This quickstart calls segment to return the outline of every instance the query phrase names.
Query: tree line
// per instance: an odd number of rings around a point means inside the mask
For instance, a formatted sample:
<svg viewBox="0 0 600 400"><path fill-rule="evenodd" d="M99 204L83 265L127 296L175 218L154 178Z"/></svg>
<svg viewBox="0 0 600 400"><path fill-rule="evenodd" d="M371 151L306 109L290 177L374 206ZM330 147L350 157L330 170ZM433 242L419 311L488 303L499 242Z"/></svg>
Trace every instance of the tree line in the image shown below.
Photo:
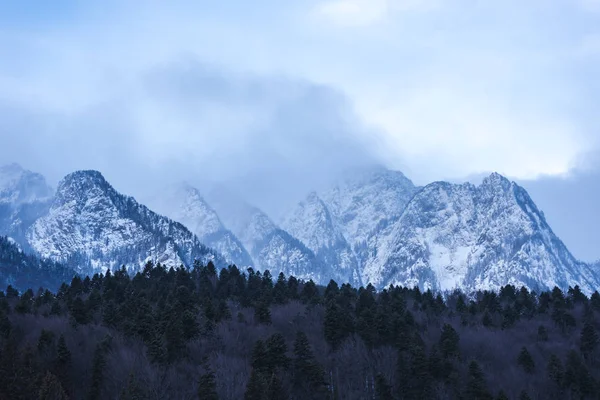
<svg viewBox="0 0 600 400"><path fill-rule="evenodd" d="M357 288L332 281L325 287L279 274L275 279L268 271L240 270L234 265L217 272L213 264L174 269L148 263L143 270L131 276L124 268L83 278L77 276L54 292L45 289L18 291L9 285L0 295L0 399L244 399L248 400L355 399L401 400L422 399L598 399L600 387L599 327L600 297L597 291L588 297L578 287L539 293L507 285L498 292L484 291L467 296L458 291L445 296L428 291L394 286L378 292L371 286Z"/></svg>

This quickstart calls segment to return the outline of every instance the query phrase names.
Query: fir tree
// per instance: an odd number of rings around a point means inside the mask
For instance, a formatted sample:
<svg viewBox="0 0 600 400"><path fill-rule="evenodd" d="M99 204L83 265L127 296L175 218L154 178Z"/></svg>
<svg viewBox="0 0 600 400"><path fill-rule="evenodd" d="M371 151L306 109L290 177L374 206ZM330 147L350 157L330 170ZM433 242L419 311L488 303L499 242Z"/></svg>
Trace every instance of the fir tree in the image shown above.
<svg viewBox="0 0 600 400"><path fill-rule="evenodd" d="M200 376L198 388L198 396L199 400L218 400L218 395L216 389L216 382L215 375L213 371L209 369L205 373Z"/></svg>
<svg viewBox="0 0 600 400"><path fill-rule="evenodd" d="M264 400L268 398L268 385L266 380L263 374L258 371L253 369L249 380L246 389L244 396L244 400Z"/></svg>
<svg viewBox="0 0 600 400"><path fill-rule="evenodd" d="M294 344L293 375L293 381L296 388L302 393L309 394L315 399L324 398L326 391L326 385L323 371L315 359L313 354L307 337L305 333L300 331L297 334Z"/></svg>
<svg viewBox="0 0 600 400"><path fill-rule="evenodd" d="M451 325L445 324L442 329L442 331L439 342L440 348L442 352L442 355L446 358L458 357L459 353L459 341L460 339L458 334Z"/></svg>
<svg viewBox="0 0 600 400"><path fill-rule="evenodd" d="M68 400L68 397L63 388L58 378L50 372L46 372L46 374L43 379L39 390L38 399L41 400Z"/></svg>
<svg viewBox="0 0 600 400"><path fill-rule="evenodd" d="M391 386L387 382L386 378L382 374L378 374L375 378L375 400L394 400Z"/></svg>
<svg viewBox="0 0 600 400"><path fill-rule="evenodd" d="M552 354L548 362L547 369L547 373L550 380L559 387L563 386L564 373L564 369L560 360L556 355Z"/></svg>
<svg viewBox="0 0 600 400"><path fill-rule="evenodd" d="M492 396L488 390L484 375L479 366L477 362L472 361L469 365L468 377L466 390L464 396L466 400L492 400Z"/></svg>
<svg viewBox="0 0 600 400"><path fill-rule="evenodd" d="M580 337L580 348L583 355L587 357L597 348L599 340L598 335L593 325L589 322L586 322L581 332Z"/></svg>
<svg viewBox="0 0 600 400"><path fill-rule="evenodd" d="M533 359L526 347L522 347L521 351L520 351L517 359L518 365L520 365L526 373L531 374L535 371L535 364Z"/></svg>

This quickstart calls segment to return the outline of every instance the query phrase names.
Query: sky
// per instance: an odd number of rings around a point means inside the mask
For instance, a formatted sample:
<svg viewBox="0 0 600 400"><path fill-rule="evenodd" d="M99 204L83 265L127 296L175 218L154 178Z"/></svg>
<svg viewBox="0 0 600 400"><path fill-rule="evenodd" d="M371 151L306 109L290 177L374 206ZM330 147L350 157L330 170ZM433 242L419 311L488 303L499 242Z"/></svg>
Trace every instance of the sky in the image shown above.
<svg viewBox="0 0 600 400"><path fill-rule="evenodd" d="M586 260L600 259L600 214L595 200L600 194L600 119L596 117L600 90L600 0L543 0L493 2L478 0L264 0L248 1L134 0L94 2L78 0L0 2L0 163L15 161L43 173L54 183L74 169L99 169L120 190L133 194L178 178L201 184L212 181L229 183L254 202L276 213L289 201L326 182L338 172L352 166L379 163L402 171L419 185L438 180L464 181L496 170L526 187L557 233L577 256Z"/></svg>

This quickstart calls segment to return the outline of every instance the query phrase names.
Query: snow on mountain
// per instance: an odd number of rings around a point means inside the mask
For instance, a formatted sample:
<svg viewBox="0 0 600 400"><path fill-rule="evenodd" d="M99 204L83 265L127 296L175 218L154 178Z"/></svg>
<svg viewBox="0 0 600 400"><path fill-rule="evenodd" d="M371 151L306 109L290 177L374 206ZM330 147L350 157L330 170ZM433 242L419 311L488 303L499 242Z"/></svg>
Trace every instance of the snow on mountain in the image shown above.
<svg viewBox="0 0 600 400"><path fill-rule="evenodd" d="M335 223L329 210L325 204L319 197L316 192L312 192L282 222L282 228L298 239L311 250L312 250L323 265L331 266L332 274L331 278L343 282L350 282L354 285L360 285L360 277L358 267L358 262L350 245L344 237L341 231Z"/></svg>
<svg viewBox="0 0 600 400"><path fill-rule="evenodd" d="M363 243L382 221L398 217L403 211L406 205L418 190L411 181L400 172L388 170L381 167L349 171L332 189L320 194L346 240L353 246Z"/></svg>
<svg viewBox="0 0 600 400"><path fill-rule="evenodd" d="M148 205L154 210L182 224L196 234L202 243L214 249L225 257L228 262L233 263L240 267L248 267L252 265L252 259L239 239L229 230L225 228L216 212L204 199L197 189L184 183L167 188L149 200Z"/></svg>
<svg viewBox="0 0 600 400"><path fill-rule="evenodd" d="M507 284L522 285L536 290L579 285L584 291L591 292L600 287L598 276L589 266L576 260L552 231L544 217L524 189L498 174L492 174L479 186L468 184L456 185L444 182L433 183L420 190L408 204L400 217L383 224L380 230L372 232L362 250L364 257L362 276L364 282L370 282L379 287L396 284L443 290L458 288L468 291L498 288Z"/></svg>
<svg viewBox="0 0 600 400"><path fill-rule="evenodd" d="M26 234L28 243L41 257L76 265L81 269L87 267L94 271L126 265L130 268L140 269L148 259L167 266L192 265L195 259L205 263L212 259L218 265L224 266L225 262L217 253L201 244L197 237L181 224L153 212L133 198L119 194L98 171L77 171L65 177L60 183L48 213L37 220L29 229Z"/></svg>
<svg viewBox="0 0 600 400"><path fill-rule="evenodd" d="M25 203L30 203L36 201L45 200L52 196L53 191L47 184L45 178L41 175L24 169L19 165L14 163L0 167L0 204L9 204L16 206Z"/></svg>
<svg viewBox="0 0 600 400"><path fill-rule="evenodd" d="M300 279L311 279L319 283L326 283L332 277L332 270L328 269L320 262L312 251L296 238L277 226L263 211L246 203L225 189L221 188L213 188L206 196L222 218L225 225L233 231L250 253L255 267L262 271L269 270L274 277L281 271L288 276L292 275Z"/></svg>
<svg viewBox="0 0 600 400"><path fill-rule="evenodd" d="M16 163L0 167L0 235L12 236L21 246L27 248L25 233L34 221L46 213L49 208L53 191L42 175L24 169Z"/></svg>

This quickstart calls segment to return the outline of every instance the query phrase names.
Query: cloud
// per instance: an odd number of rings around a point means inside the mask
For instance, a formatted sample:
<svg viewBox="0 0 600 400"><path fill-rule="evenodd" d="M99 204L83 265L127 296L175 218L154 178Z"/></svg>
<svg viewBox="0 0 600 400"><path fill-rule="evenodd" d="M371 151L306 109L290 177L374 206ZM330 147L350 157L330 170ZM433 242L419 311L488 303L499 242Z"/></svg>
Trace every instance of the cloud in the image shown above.
<svg viewBox="0 0 600 400"><path fill-rule="evenodd" d="M35 105L0 103L0 132L4 132L0 160L7 162L13 160L51 175L54 180L75 169L99 169L118 187L128 193L144 195L173 180L185 180L201 185L213 181L224 182L252 201L275 213L347 167L374 162L368 144L364 143L362 128L346 98L332 88L290 78L238 73L202 63L194 59L187 59L148 69L117 91L112 90L96 103L65 113L63 109L52 107L44 111Z"/></svg>
<svg viewBox="0 0 600 400"><path fill-rule="evenodd" d="M313 10L314 17L339 26L346 27L355 27L366 26L381 22L391 17L394 13L405 12L427 11L433 9L438 5L438 1L434 0L331 0L318 3Z"/></svg>

